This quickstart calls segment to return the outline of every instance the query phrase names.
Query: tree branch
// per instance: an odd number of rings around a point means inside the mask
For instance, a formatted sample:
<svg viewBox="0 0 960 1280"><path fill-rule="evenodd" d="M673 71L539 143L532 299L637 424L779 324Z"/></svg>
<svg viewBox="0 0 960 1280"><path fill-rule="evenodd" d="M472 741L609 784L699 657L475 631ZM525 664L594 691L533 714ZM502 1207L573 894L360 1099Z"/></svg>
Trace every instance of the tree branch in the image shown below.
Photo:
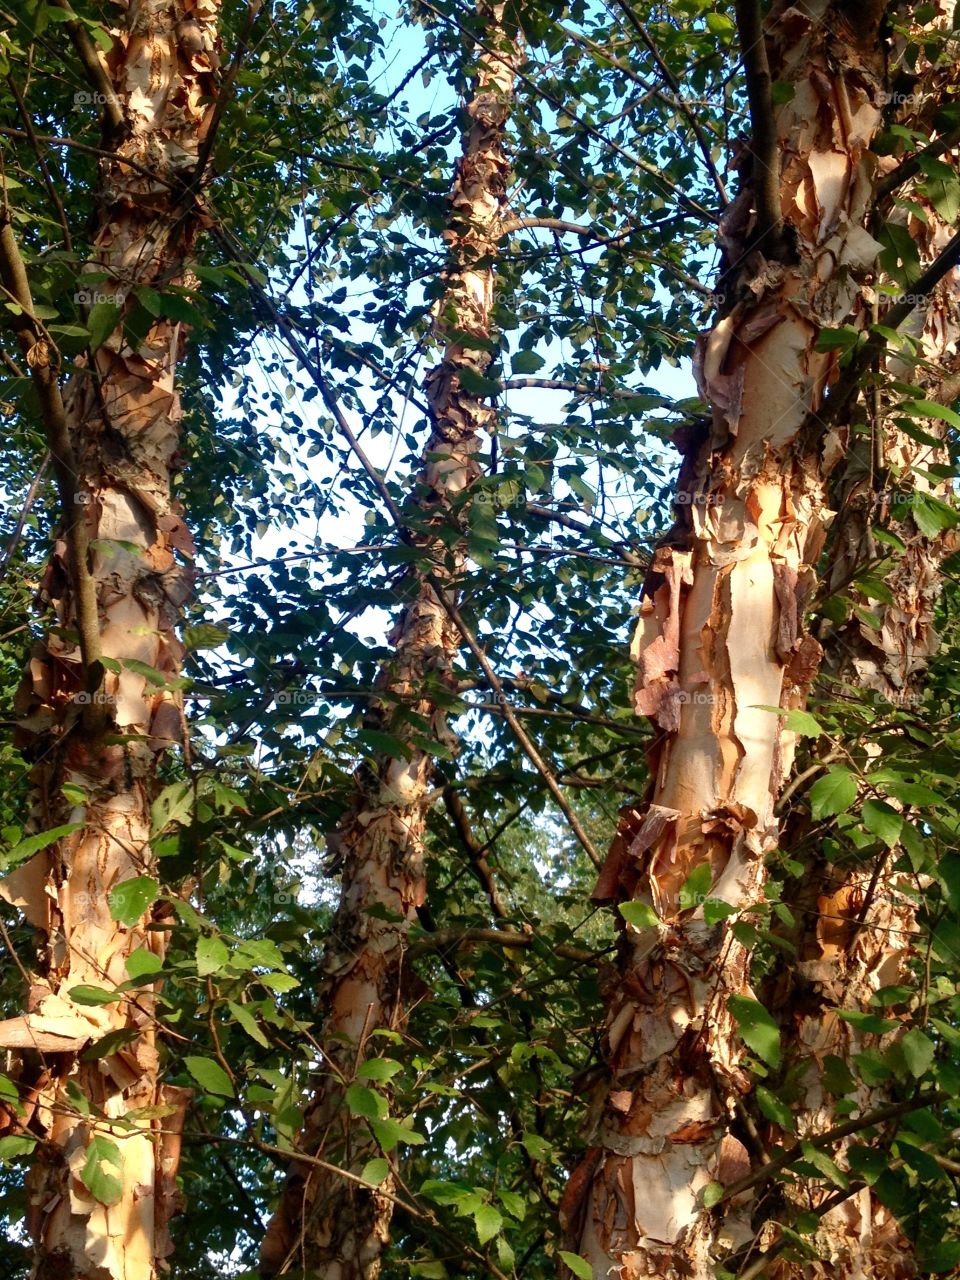
<svg viewBox="0 0 960 1280"><path fill-rule="evenodd" d="M753 178L757 224L754 243L769 239L769 256L775 256L781 242L783 225L779 186L779 161L771 94L772 86L759 0L736 0L735 10L751 120L753 168Z"/></svg>
<svg viewBox="0 0 960 1280"><path fill-rule="evenodd" d="M88 563L89 534L83 508L78 502L77 469L58 377L59 353L33 312L32 296L26 271L13 230L9 208L4 204L0 217L0 279L6 292L18 305L20 312L11 322L40 402L42 419L57 480L64 534L76 598L77 626L84 688L91 693L96 691L102 678L99 612L96 584ZM106 713L104 706L92 699L83 709L84 725L94 732L102 725Z"/></svg>

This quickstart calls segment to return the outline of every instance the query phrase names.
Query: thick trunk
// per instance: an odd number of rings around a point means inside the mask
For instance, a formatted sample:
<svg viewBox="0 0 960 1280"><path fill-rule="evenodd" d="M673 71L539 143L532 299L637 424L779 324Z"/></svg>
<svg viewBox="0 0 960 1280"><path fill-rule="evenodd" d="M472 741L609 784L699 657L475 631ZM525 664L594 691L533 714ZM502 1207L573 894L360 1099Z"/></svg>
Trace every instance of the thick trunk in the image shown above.
<svg viewBox="0 0 960 1280"><path fill-rule="evenodd" d="M873 447L849 452L834 503L838 511L829 558L827 586L857 598L880 622L874 627L855 616L821 631L828 698L845 690L867 690L881 719L891 719L890 737L902 712L909 717L922 703L925 670L939 643L933 624L943 558L957 546L953 530L923 533L910 512L914 493L948 499L950 486L922 473L947 461L946 449L901 432L887 406L888 396L878 393L871 406L880 414L873 426ZM785 1066L794 1082L797 1132L802 1136L825 1132L839 1121L838 1098L824 1085L823 1064L832 1055L858 1075L854 1056L886 1049L899 1033L881 1037L867 1034L836 1015L838 1009L877 1013L871 999L880 988L911 984L910 965L916 961L917 907L913 883L895 870L902 850L882 850L871 862L835 867L815 848L795 899L797 963L781 970L770 983L768 1005L783 1023ZM916 1275L916 1262L892 1215L866 1186L823 1218L811 1244L822 1260L818 1268L776 1261L768 1273L781 1278L823 1276L878 1280ZM886 374L914 387L926 401L952 400L957 395L960 360L960 274L952 270L910 327L919 347L916 367L899 357L886 360ZM907 226L924 264L937 258L952 232L921 193L904 191L902 195L924 208L925 218L908 215ZM804 1210L819 1209L834 1189L803 1179L784 1191L787 1203ZM890 1083L868 1085L859 1077L850 1093L862 1115L891 1101ZM883 600L848 585L886 554L893 562L883 576ZM936 74L928 75L917 99L935 106L945 98ZM873 538L873 526L880 524L902 544L892 552ZM924 420L918 424L929 438L943 437L943 424ZM842 1167L847 1166L847 1141L827 1152ZM883 764L878 746L869 747L864 765ZM802 856L789 837L784 842L792 854Z"/></svg>
<svg viewBox="0 0 960 1280"><path fill-rule="evenodd" d="M701 346L698 373L713 414L700 436L684 440L676 534L657 552L635 644L640 670L636 706L662 730L651 763L654 780L647 807L626 810L595 894L600 900L637 903L622 938L619 974L609 993L606 1050L611 1081L607 1102L585 1159L572 1176L563 1204L567 1247L589 1260L596 1280L656 1276L709 1280L713 1257L752 1234L746 1206L730 1208L720 1231L701 1194L709 1182L731 1183L748 1168L747 1150L731 1128L739 1097L750 1085L734 1013L749 1017L748 949L715 914L718 901L740 911L759 901L765 876L764 855L779 842L774 806L792 757L793 739L775 711L800 707L819 664L820 646L804 629L803 618L829 518L825 482L840 440L817 426L816 413L834 371L833 356L816 348L823 330L867 321L859 286L880 248L866 228L874 173L867 149L881 121L885 64L879 31L881 7L820 2L807 10L776 3L767 22L770 75L794 91L774 112L778 157L756 156L754 169L778 162L783 225L758 236L751 208L758 185L748 181L726 217L722 234L727 261L722 318ZM694 872L698 901L680 893Z"/></svg>
<svg viewBox="0 0 960 1280"><path fill-rule="evenodd" d="M135 288L185 284L199 217L176 185L196 163L215 89L218 0L148 0L130 10L137 20L113 32L113 50L100 58L106 83L124 123L113 131L116 155L102 164L94 248L89 264L91 302L114 307L112 330L60 398L46 342L20 335L45 407L46 425L61 468L62 528L42 587L57 623L35 648L18 698L23 751L34 762L32 827L39 832L70 823L74 829L6 877L0 890L39 929L43 943L25 1014L0 1025L0 1046L22 1051L21 1080L30 1086L29 1128L41 1137L29 1182L29 1226L36 1245L36 1280L152 1280L169 1249L167 1223L176 1206L176 1170L184 1092L159 1085L152 986L141 986L107 1004L78 1002L72 993L82 985L110 992L143 970L139 956L163 957L166 937L139 908L122 911L116 887L152 873L150 807L163 754L183 737L182 709L175 686L182 650L173 630L191 583L191 540L170 494L181 412L174 381L183 325L158 317L141 343L132 347L123 327L136 306ZM67 445L58 447L58 404ZM100 1042L100 1057L81 1052Z"/></svg>
<svg viewBox="0 0 960 1280"><path fill-rule="evenodd" d="M453 666L462 639L424 573L448 585L453 600L465 563L463 541L455 534L466 515L463 492L479 477L476 455L481 436L495 425L494 410L460 381L464 370L483 376L490 366L495 263L505 207L508 169L503 143L518 56L499 29L501 8L484 8L486 43L500 51L479 56L473 97L466 108L471 122L453 186L447 241L451 260L436 317L437 334L448 337L442 361L425 379L431 424L412 522L423 562L411 569L406 586L411 598L390 636L395 652L380 678L381 695L372 722L408 743L405 756L381 756L369 774L361 774L353 807L329 842L334 864L342 873L341 895L324 956L324 979L317 1002L326 1015L321 1040L326 1057L299 1141L300 1150L323 1159L332 1169L295 1165L264 1242L260 1263L265 1273L321 1276L328 1280L375 1280L389 1236L393 1183L390 1175L373 1191L339 1176L339 1168L357 1175L381 1149L366 1121L349 1113L345 1093L378 1028L401 1029L405 1023L405 937L425 897L424 835L430 800L433 757L423 738L454 746L441 699L430 690L456 690Z"/></svg>

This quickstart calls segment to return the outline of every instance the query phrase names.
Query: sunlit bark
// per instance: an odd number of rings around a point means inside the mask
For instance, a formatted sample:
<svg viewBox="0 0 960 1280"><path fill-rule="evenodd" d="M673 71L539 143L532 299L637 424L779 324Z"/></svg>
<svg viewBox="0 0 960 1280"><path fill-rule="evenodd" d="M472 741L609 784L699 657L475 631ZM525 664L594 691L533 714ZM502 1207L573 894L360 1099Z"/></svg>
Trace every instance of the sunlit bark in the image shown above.
<svg viewBox="0 0 960 1280"><path fill-rule="evenodd" d="M344 1094L363 1058L384 1044L372 1036L377 1029L401 1030L405 1024L406 934L425 898L424 835L431 797L432 741L449 748L456 745L444 712L457 688L453 667L462 639L424 573L448 585L453 600L466 560L460 525L466 519L465 492L479 476L476 454L483 436L494 427L494 411L463 374L485 375L490 366L495 263L505 209L508 171L504 140L518 54L499 27L503 9L482 7L485 32L467 112L470 121L453 187L447 231L449 265L435 320L436 333L445 344L443 359L425 379L431 426L411 519L421 558L405 579L409 600L389 637L394 653L379 680L380 696L368 724L405 742L405 754L378 756L374 769L360 771L354 805L329 841L334 866L343 873L340 899L325 950L318 1004L325 1018L321 1037L325 1058L299 1141L300 1150L322 1157L333 1169L294 1167L264 1243L260 1265L269 1274L317 1275L329 1280L373 1280L380 1273L381 1255L389 1240L394 1182L391 1174L373 1191L339 1176L341 1168L356 1175L381 1150L365 1119L351 1116Z"/></svg>
<svg viewBox="0 0 960 1280"><path fill-rule="evenodd" d="M21 1051L20 1080L29 1101L23 1121L40 1139L29 1180L29 1226L36 1248L35 1280L152 1280L170 1248L166 1226L177 1205L176 1171L185 1096L159 1082L153 990L149 984L119 995L114 990L165 953L165 934L150 915L124 914L109 895L125 882L152 874L150 809L161 759L184 735L176 678L183 650L173 631L191 583L191 540L170 490L182 414L174 381L185 326L158 315L140 340L123 329L138 308L134 290L189 283L189 261L201 221L184 186L210 123L218 57L218 0L144 0L124 11L109 53L93 55L99 89L77 96L77 109L116 112L122 118L105 137L116 151L101 163L93 250L78 286L105 337L62 396L68 444L55 459L63 471L61 493L71 498L41 590L57 621L35 647L18 698L22 750L33 764L31 828L39 833L69 823L74 829L7 876L0 890L40 932L41 948L24 1015L0 1024L0 1046ZM23 354L37 379L49 378L53 349L41 339ZM83 985L116 994L112 1004L78 1002L73 993Z"/></svg>
<svg viewBox="0 0 960 1280"><path fill-rule="evenodd" d="M715 1258L753 1235L748 1204L729 1205L720 1222L702 1203L708 1183L731 1184L749 1168L748 1151L734 1122L738 1098L751 1087L730 997L751 998L748 948L732 934L730 920L706 923L703 904L681 901L680 891L696 868L709 868L702 894L739 911L759 901L765 877L764 856L779 843L775 803L792 759L794 741L777 711L801 707L820 660L820 647L803 624L829 517L825 479L843 450L839 436L822 428L816 414L835 371L835 356L818 348L823 330L870 321L860 288L880 249L867 227L875 169L869 146L880 124L885 87L880 5L818 3L805 8L774 3L766 25L771 77L783 85L774 114L782 226L757 239L752 211L758 186L749 175L720 232L726 260L720 320L699 347L698 378L712 417L683 440L677 526L656 555L634 648L640 669L636 705L661 731L650 763L654 780L648 805L626 810L596 891L598 900L647 904L659 922L624 928L618 976L609 991L605 1045L611 1080L606 1105L563 1201L567 1246L589 1260L595 1278L657 1276L709 1280Z"/></svg>

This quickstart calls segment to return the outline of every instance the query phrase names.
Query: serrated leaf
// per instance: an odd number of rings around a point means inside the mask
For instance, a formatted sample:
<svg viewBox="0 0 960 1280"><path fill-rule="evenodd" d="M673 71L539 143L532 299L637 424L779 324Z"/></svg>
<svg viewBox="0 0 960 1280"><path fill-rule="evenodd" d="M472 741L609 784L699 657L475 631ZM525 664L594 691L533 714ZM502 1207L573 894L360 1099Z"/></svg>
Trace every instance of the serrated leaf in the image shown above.
<svg viewBox="0 0 960 1280"><path fill-rule="evenodd" d="M128 975L132 979L154 974L162 970L162 959L146 947L139 947L128 956L125 963Z"/></svg>
<svg viewBox="0 0 960 1280"><path fill-rule="evenodd" d="M627 923L636 928L655 928L660 926L661 922L652 906L641 902L627 902L620 904L618 910Z"/></svg>
<svg viewBox="0 0 960 1280"><path fill-rule="evenodd" d="M108 302L97 302L90 310L87 319L87 326L90 336L90 351L95 351L107 340L117 327L121 313L121 306Z"/></svg>
<svg viewBox="0 0 960 1280"><path fill-rule="evenodd" d="M91 1194L99 1203L109 1206L116 1204L122 1196L123 1191L122 1176L123 1163L119 1147L115 1142L96 1134L90 1141L83 1169L80 1173L80 1180Z"/></svg>
<svg viewBox="0 0 960 1280"><path fill-rule="evenodd" d="M155 902L159 893L159 885L152 877L140 876L123 881L115 886L111 891L108 899L111 918L128 927L136 925L144 916L149 907Z"/></svg>
<svg viewBox="0 0 960 1280"><path fill-rule="evenodd" d="M917 1079L921 1078L930 1068L933 1062L935 1054L934 1042L917 1027L911 1029L899 1040L899 1048L903 1056L905 1064L912 1075Z"/></svg>
<svg viewBox="0 0 960 1280"><path fill-rule="evenodd" d="M370 1127L383 1150L388 1153L401 1143L417 1146L425 1144L427 1140L425 1136L391 1118L368 1120Z"/></svg>
<svg viewBox="0 0 960 1280"><path fill-rule="evenodd" d="M25 838L13 846L5 856L6 866L12 866L28 858L64 837L82 829L83 823L68 823Z"/></svg>
<svg viewBox="0 0 960 1280"><path fill-rule="evenodd" d="M233 1001L227 1001L228 1007L232 1016L249 1037L266 1049L270 1047L269 1042L260 1028L252 1011L248 1007Z"/></svg>
<svg viewBox="0 0 960 1280"><path fill-rule="evenodd" d="M756 1000L746 997L734 995L728 998L728 1007L738 1026L740 1034L744 1041L768 1066L775 1067L779 1065L781 1053L779 1027L768 1011Z"/></svg>
<svg viewBox="0 0 960 1280"><path fill-rule="evenodd" d="M756 1090L757 1101L760 1109L764 1116L782 1129L788 1132L795 1132L796 1127L793 1115L789 1107L784 1102L768 1089L759 1085Z"/></svg>
<svg viewBox="0 0 960 1280"><path fill-rule="evenodd" d="M371 1058L364 1062L357 1071L358 1078L381 1082L389 1081L395 1074L401 1070L401 1064L391 1059L383 1058Z"/></svg>
<svg viewBox="0 0 960 1280"><path fill-rule="evenodd" d="M11 1160L32 1153L39 1139L29 1136L9 1135L0 1138L0 1162L6 1163Z"/></svg>
<svg viewBox="0 0 960 1280"><path fill-rule="evenodd" d="M389 1174L390 1170L389 1162L381 1157L377 1157L367 1162L361 1171L360 1177L365 1182L373 1186L380 1186Z"/></svg>
<svg viewBox="0 0 960 1280"><path fill-rule="evenodd" d="M370 1119L378 1119L385 1116L387 1108L386 1100L374 1090L365 1086L353 1083L346 1089L346 1099L349 1110L352 1115Z"/></svg>
<svg viewBox="0 0 960 1280"><path fill-rule="evenodd" d="M482 1205L473 1213L479 1244L484 1245L501 1230L503 1223L503 1217L497 1209L490 1205Z"/></svg>
<svg viewBox="0 0 960 1280"><path fill-rule="evenodd" d="M882 801L867 799L862 806L862 817L864 825L868 831L875 835L886 844L891 849L898 843L903 825L903 817L889 805Z"/></svg>
<svg viewBox="0 0 960 1280"><path fill-rule="evenodd" d="M211 1059L198 1056L185 1056L184 1065L191 1076L207 1094L224 1097L232 1097L236 1094L229 1077L220 1064Z"/></svg>
<svg viewBox="0 0 960 1280"><path fill-rule="evenodd" d="M195 952L198 977L205 977L218 972L228 963L230 956L229 950L219 937L212 935L203 935L198 938Z"/></svg>
<svg viewBox="0 0 960 1280"><path fill-rule="evenodd" d="M832 768L812 785L809 795L812 816L816 819L840 814L850 808L857 796L857 784L855 776L846 768Z"/></svg>
<svg viewBox="0 0 960 1280"><path fill-rule="evenodd" d="M534 351L524 350L515 353L511 358L511 369L513 373L522 374L532 374L542 369L545 363L544 359Z"/></svg>
<svg viewBox="0 0 960 1280"><path fill-rule="evenodd" d="M713 878L712 866L705 861L693 869L684 882L679 891L679 905L682 910L696 908L708 897Z"/></svg>

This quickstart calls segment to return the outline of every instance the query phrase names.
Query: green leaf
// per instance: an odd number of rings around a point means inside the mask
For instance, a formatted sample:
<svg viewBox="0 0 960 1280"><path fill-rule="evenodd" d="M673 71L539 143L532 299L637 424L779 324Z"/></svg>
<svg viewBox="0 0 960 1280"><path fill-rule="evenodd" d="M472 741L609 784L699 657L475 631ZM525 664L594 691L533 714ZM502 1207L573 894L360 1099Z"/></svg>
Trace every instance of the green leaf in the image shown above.
<svg viewBox="0 0 960 1280"><path fill-rule="evenodd" d="M75 1004L87 1006L94 1006L111 1004L121 999L121 994L116 991L111 991L88 984L79 984L69 990L68 994Z"/></svg>
<svg viewBox="0 0 960 1280"><path fill-rule="evenodd" d="M151 825L153 834L157 834L173 821L188 826L192 819L194 797L192 783L180 781L170 784L163 789L153 803L151 810Z"/></svg>
<svg viewBox="0 0 960 1280"><path fill-rule="evenodd" d="M712 926L736 913L739 908L718 898L708 898L703 904L704 918L706 925Z"/></svg>
<svg viewBox="0 0 960 1280"><path fill-rule="evenodd" d="M884 842L889 848L893 848L899 840L903 825L903 818L890 805L882 801L867 799L862 806L862 817L865 828Z"/></svg>
<svg viewBox="0 0 960 1280"><path fill-rule="evenodd" d="M28 837L20 841L9 850L5 857L6 866L11 866L24 860L54 843L58 840L83 828L83 823L68 823Z"/></svg>
<svg viewBox="0 0 960 1280"><path fill-rule="evenodd" d="M115 886L109 896L109 906L112 919L128 927L132 927L141 921L148 909L157 899L159 892L159 885L152 877L140 876L123 881Z"/></svg>
<svg viewBox="0 0 960 1280"><path fill-rule="evenodd" d="M198 976L205 977L218 972L223 969L230 959L230 951L218 936L212 935L202 935L197 940L195 953Z"/></svg>
<svg viewBox="0 0 960 1280"><path fill-rule="evenodd" d="M503 1217L497 1209L490 1205L482 1205L473 1213L479 1244L484 1245L501 1230L503 1223Z"/></svg>
<svg viewBox="0 0 960 1280"><path fill-rule="evenodd" d="M32 1153L39 1139L30 1136L10 1135L0 1138L0 1162L6 1163L18 1157Z"/></svg>
<svg viewBox="0 0 960 1280"><path fill-rule="evenodd" d="M849 1185L849 1179L826 1153L807 1142L802 1142L801 1147L803 1159L810 1164L835 1185L842 1189L846 1189Z"/></svg>
<svg viewBox="0 0 960 1280"><path fill-rule="evenodd" d="M792 709L786 712L785 721L786 728L797 735L816 738L824 732L822 727L813 715L803 710L797 709Z"/></svg>
<svg viewBox="0 0 960 1280"><path fill-rule="evenodd" d="M346 1101L351 1114L369 1119L376 1119L384 1117L387 1112L387 1104L385 1098L373 1089L355 1083L348 1086L346 1093Z"/></svg>
<svg viewBox="0 0 960 1280"><path fill-rule="evenodd" d="M427 1140L425 1136L391 1118L377 1119L371 1119L367 1120L382 1149L387 1153L391 1151L400 1143L417 1146L425 1144Z"/></svg>
<svg viewBox="0 0 960 1280"><path fill-rule="evenodd" d="M707 862L703 862L692 870L679 890L679 903L681 911L697 907L707 899L712 884L713 874L711 865Z"/></svg>
<svg viewBox="0 0 960 1280"><path fill-rule="evenodd" d="M232 1016L249 1037L266 1049L270 1047L269 1042L260 1028L253 1013L250 1008L233 1001L227 1001L228 1007Z"/></svg>
<svg viewBox="0 0 960 1280"><path fill-rule="evenodd" d="M163 963L160 957L150 950L144 947L138 947L126 960L127 973L131 979L135 979L154 974L162 970Z"/></svg>
<svg viewBox="0 0 960 1280"><path fill-rule="evenodd" d="M504 1189L498 1189L497 1196L506 1212L518 1221L523 1221L526 1215L527 1206L523 1197L517 1193Z"/></svg>
<svg viewBox="0 0 960 1280"><path fill-rule="evenodd" d="M960 518L960 514L943 502L931 495L914 490L911 500L911 513L919 531L926 537L935 538L942 532L955 526Z"/></svg>
<svg viewBox="0 0 960 1280"><path fill-rule="evenodd" d="M395 1074L401 1070L401 1064L391 1059L383 1058L373 1058L363 1062L357 1072L358 1078L381 1082L389 1081Z"/></svg>
<svg viewBox="0 0 960 1280"><path fill-rule="evenodd" d="M782 1129L788 1132L795 1132L796 1125L793 1115L789 1107L784 1102L768 1089L759 1085L756 1090L757 1101L760 1109L764 1116Z"/></svg>
<svg viewBox="0 0 960 1280"><path fill-rule="evenodd" d="M728 998L728 1007L737 1024L741 1036L746 1044L768 1065L772 1067L778 1066L780 1061L780 1033L778 1025L766 1009L756 1000L746 997L734 995Z"/></svg>
<svg viewBox="0 0 960 1280"><path fill-rule="evenodd" d="M80 1180L95 1199L102 1204L109 1206L116 1204L121 1198L123 1191L122 1176L123 1164L120 1149L116 1143L99 1135L95 1135L90 1141L83 1169L80 1173Z"/></svg>
<svg viewBox="0 0 960 1280"><path fill-rule="evenodd" d="M703 1206L708 1209L713 1207L723 1198L724 1192L724 1185L718 1182L712 1180L703 1190ZM592 1274L588 1271L588 1275Z"/></svg>
<svg viewBox="0 0 960 1280"><path fill-rule="evenodd" d="M619 905L618 910L627 923L636 928L657 928L662 923L651 905L640 902L626 902Z"/></svg>
<svg viewBox="0 0 960 1280"><path fill-rule="evenodd" d="M816 819L836 815L846 811L855 801L857 794L857 782L855 776L846 768L832 768L812 785L810 792L810 804L812 816Z"/></svg>
<svg viewBox="0 0 960 1280"><path fill-rule="evenodd" d="M545 361L540 355L530 350L523 350L515 353L511 358L511 369L514 374L533 374L543 368Z"/></svg>
<svg viewBox="0 0 960 1280"><path fill-rule="evenodd" d="M909 1030L899 1041L899 1048L909 1071L917 1079L921 1078L930 1068L933 1062L935 1054L934 1042L919 1029L915 1027Z"/></svg>
<svg viewBox="0 0 960 1280"><path fill-rule="evenodd" d="M838 1010L838 1017L865 1033L881 1035L893 1030L898 1026L898 1022L858 1010Z"/></svg>
<svg viewBox="0 0 960 1280"><path fill-rule="evenodd" d="M90 335L90 351L95 351L107 340L117 327L121 313L121 307L115 303L107 302L97 302L91 307L87 320L87 325Z"/></svg>
<svg viewBox="0 0 960 1280"><path fill-rule="evenodd" d="M69 783L64 783L61 787L61 791L65 799L72 804L85 804L87 799L87 795L85 791L77 785Z"/></svg>
<svg viewBox="0 0 960 1280"><path fill-rule="evenodd" d="M235 1091L229 1077L220 1064L209 1058L198 1056L185 1056L184 1065L191 1076L202 1089L208 1094L225 1097L235 1097Z"/></svg>
<svg viewBox="0 0 960 1280"><path fill-rule="evenodd" d="M363 1181L373 1186L380 1186L390 1173L389 1162L381 1157L377 1157L367 1162L361 1171L360 1176Z"/></svg>

